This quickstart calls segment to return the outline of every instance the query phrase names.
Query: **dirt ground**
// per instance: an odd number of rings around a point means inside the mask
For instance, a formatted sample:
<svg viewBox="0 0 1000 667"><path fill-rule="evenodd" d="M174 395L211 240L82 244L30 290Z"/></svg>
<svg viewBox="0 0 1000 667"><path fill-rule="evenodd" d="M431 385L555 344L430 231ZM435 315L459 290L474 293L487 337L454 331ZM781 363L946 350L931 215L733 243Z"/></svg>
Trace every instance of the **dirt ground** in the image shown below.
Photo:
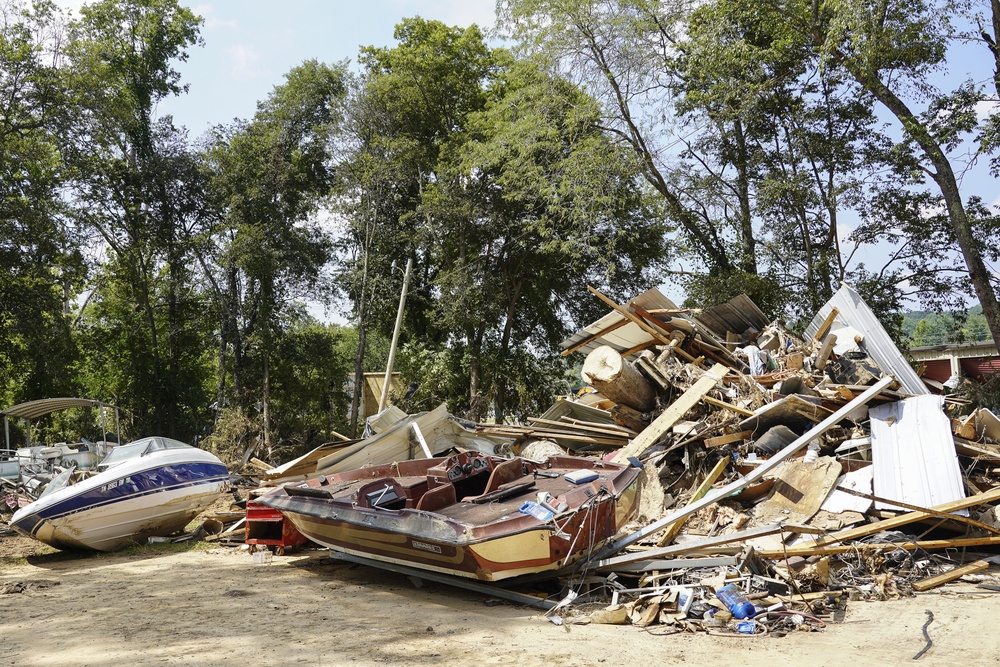
<svg viewBox="0 0 1000 667"><path fill-rule="evenodd" d="M600 625L554 625L534 609L495 601L476 593L429 582L418 589L406 576L331 560L325 550L312 549L274 558L270 564L256 563L248 552L226 547L178 550L178 545L155 545L119 554L61 554L19 536L0 537L0 593L0 628L0 664L20 667L134 665L467 665L544 665L556 667L581 665L718 664L723 661L750 667L894 664L971 665L996 664L1000 655L1000 634L995 631L1000 595L960 582L896 602L850 602L844 621L817 633L794 633L782 638L665 634L666 629ZM934 644L917 662L912 658L926 643L921 633L929 609L935 617L927 630Z"/></svg>

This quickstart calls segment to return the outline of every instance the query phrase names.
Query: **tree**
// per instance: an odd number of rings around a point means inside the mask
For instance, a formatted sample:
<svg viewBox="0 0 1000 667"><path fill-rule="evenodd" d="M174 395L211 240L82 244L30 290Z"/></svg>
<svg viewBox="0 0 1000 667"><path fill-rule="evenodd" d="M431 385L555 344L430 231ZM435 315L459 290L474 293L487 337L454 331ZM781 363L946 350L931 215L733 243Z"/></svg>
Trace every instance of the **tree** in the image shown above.
<svg viewBox="0 0 1000 667"><path fill-rule="evenodd" d="M70 177L74 216L107 247L109 259L99 277L92 305L105 301L108 309L95 308L86 315L96 317L100 312L126 314L114 304L117 300L132 310L120 339L122 347L111 351L111 360L122 372L106 374L100 368L87 368L88 386L120 403L129 404L141 430L181 437L195 431L194 418L179 422L181 392L197 403L200 381L183 389L178 385L185 357L198 357L178 344L177 333L187 328L196 306L182 304L182 296L191 294L179 229L193 213L191 204L180 195L192 184L184 135L174 128L169 118L155 119L157 102L185 91L173 63L185 60L188 48L198 43L198 17L172 0L130 0L126 2L102 2L82 7L80 19L72 23L67 51L71 117L60 146ZM122 322L93 320L86 322L91 332L115 330ZM97 376L115 380L112 385L94 386ZM157 300L163 295L169 307L162 311Z"/></svg>
<svg viewBox="0 0 1000 667"><path fill-rule="evenodd" d="M815 57L827 67L842 69L871 94L897 120L905 149L915 151L919 156L911 183L916 186L929 179L939 191L951 232L994 339L1000 334L1000 306L993 277L986 264L997 260L995 234L993 215L984 220L971 215L956 177L955 156L962 144L979 125L974 106L985 99L981 86L966 81L950 92L939 91L932 83L932 74L945 66L949 47L963 37L962 27L955 24L964 14L965 4L950 1L884 3L877 6L848 0L819 7L813 3L793 1L766 6L762 11L772 11L795 34L808 43ZM926 104L922 112L914 110L916 104Z"/></svg>
<svg viewBox="0 0 1000 667"><path fill-rule="evenodd" d="M0 369L0 398L4 404L76 392L71 368L77 354L70 333L69 300L81 284L84 274L83 260L60 193L65 176L58 149L59 126L67 96L60 69L61 47L65 29L62 18L52 5L43 3L29 10L16 2L5 2L0 8L4 20L0 24Z"/></svg>
<svg viewBox="0 0 1000 667"><path fill-rule="evenodd" d="M349 173L365 175L368 184L396 182L390 201L371 196L363 179L353 180L353 239L377 241L357 256L388 264L387 258L375 259L370 250L396 250L399 264L407 254L416 258L413 298L409 299L401 367L424 387L411 403L423 407L446 396L453 410L479 420L491 410L497 419L534 410L560 390L541 378L563 378L561 360L546 355L566 332L566 318L593 312L595 301L585 290L588 282L604 287L613 281L625 292L642 282L663 255L662 226L648 222L645 192L631 157L607 141L597 121L597 105L573 85L547 75L535 65L517 62L506 52L488 50L478 30L449 28L439 23L410 18L398 26L396 48L363 50L366 73L358 127L380 129L358 142Z"/></svg>
<svg viewBox="0 0 1000 667"><path fill-rule="evenodd" d="M456 170L458 177L441 179L431 190L437 197L427 200L435 219L448 221L434 244L440 271L435 282L442 293L435 310L439 326L464 333L463 348L468 358L470 381L469 404L473 418L483 415L477 397L490 395L495 418L501 422L509 409L519 416L546 406L527 399L528 375L539 365L554 368L537 376L562 379L561 365L543 355L568 334L567 323L580 323L595 315L596 300L586 291L587 284L620 294L638 291L655 278L669 256L663 243L664 227L651 206L632 154L619 149L602 131L598 105L576 86L545 73L535 64L498 54L499 67L483 111L470 115L467 141L454 153L461 160L442 166L441 171ZM549 387L549 396L565 389ZM536 363L524 363L534 353Z"/></svg>
<svg viewBox="0 0 1000 667"><path fill-rule="evenodd" d="M239 410L248 409L252 389L259 389L264 446L271 455L271 365L287 310L296 297L308 296L319 284L322 268L331 256L330 241L314 217L332 185L332 136L340 117L339 103L345 92L344 65L330 66L311 60L289 71L285 83L275 88L267 100L260 103L253 119L218 128L207 157L213 174L211 188L223 211L219 226L211 231L209 276L221 316L222 345L233 347L233 403Z"/></svg>

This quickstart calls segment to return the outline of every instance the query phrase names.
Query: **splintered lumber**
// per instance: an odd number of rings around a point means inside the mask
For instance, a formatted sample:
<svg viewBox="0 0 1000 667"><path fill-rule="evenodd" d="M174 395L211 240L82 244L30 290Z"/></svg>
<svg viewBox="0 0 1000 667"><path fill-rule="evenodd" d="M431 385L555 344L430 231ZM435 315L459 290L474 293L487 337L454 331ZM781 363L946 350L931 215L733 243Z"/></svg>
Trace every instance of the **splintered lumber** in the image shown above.
<svg viewBox="0 0 1000 667"><path fill-rule="evenodd" d="M706 396L701 399L706 403L707 403L716 407L724 408L732 411L738 414L749 417L755 414L753 411L737 406L731 404L724 401L707 396Z"/></svg>
<svg viewBox="0 0 1000 667"><path fill-rule="evenodd" d="M725 469L729 461L729 457L724 457L720 459L694 492L689 500L689 504L699 500L706 494ZM662 547L672 542L681 528L682 528L688 517L685 517L666 527L666 530L657 543L657 546Z"/></svg>
<svg viewBox="0 0 1000 667"><path fill-rule="evenodd" d="M775 560L794 556L808 557L814 555L819 556L840 554L860 550L892 551L900 549L910 551L918 549L929 551L948 549L958 549L977 546L993 546L1000 545L1000 536L993 535L984 537L926 540L855 544L843 545L809 546L796 545L777 549L756 549L755 553L762 557Z"/></svg>
<svg viewBox="0 0 1000 667"><path fill-rule="evenodd" d="M595 388L599 393L618 404L623 404L641 411L647 411L655 407L656 392L648 380L628 361L621 356L618 351L608 345L602 345L589 353L583 365L581 374L584 381Z"/></svg>
<svg viewBox="0 0 1000 667"><path fill-rule="evenodd" d="M945 573L930 577L914 582L912 585L913 590L920 592L930 589L972 573L988 568L990 563L984 560L978 560L962 566L957 567Z"/></svg>
<svg viewBox="0 0 1000 667"><path fill-rule="evenodd" d="M973 496L935 506L925 511L913 511L862 526L837 532L820 539L796 545L796 548L804 549L821 547L849 540L853 540L887 530L937 516L943 513L952 513L959 510L994 501L1000 499L1000 485L986 492Z"/></svg>
<svg viewBox="0 0 1000 667"><path fill-rule="evenodd" d="M707 495L699 501L690 504L658 520L635 532L613 542L602 552L601 556L612 554L682 518L692 515L704 507L744 489L760 479L783 461L806 446L810 441L818 437L834 426L859 407L866 404L894 381L891 376L887 376L869 388L855 399L845 405L774 455L747 475ZM643 437L644 431L636 440Z"/></svg>
<svg viewBox="0 0 1000 667"><path fill-rule="evenodd" d="M738 442L748 438L752 435L753 431L751 430L747 430L734 433L704 439L704 446L707 448L712 448L721 446L735 442Z"/></svg>
<svg viewBox="0 0 1000 667"><path fill-rule="evenodd" d="M691 408L695 406L704 395L719 384L729 370L727 366L720 364L716 364L701 378L667 408L627 446L614 457L613 462L619 463L624 462L630 457L639 456L647 449L654 444L688 412Z"/></svg>

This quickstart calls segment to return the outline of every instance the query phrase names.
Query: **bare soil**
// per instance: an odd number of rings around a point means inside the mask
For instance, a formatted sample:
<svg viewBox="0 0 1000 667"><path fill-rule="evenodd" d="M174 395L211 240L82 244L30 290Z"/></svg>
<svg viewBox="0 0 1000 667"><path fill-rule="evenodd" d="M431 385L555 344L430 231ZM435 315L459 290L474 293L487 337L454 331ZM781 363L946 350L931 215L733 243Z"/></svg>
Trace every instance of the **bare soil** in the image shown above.
<svg viewBox="0 0 1000 667"><path fill-rule="evenodd" d="M960 582L894 602L850 602L845 619L817 633L797 632L782 638L669 634L671 628L597 625L554 625L535 609L505 603L468 591L425 581L419 589L406 576L331 560L325 550L311 549L273 558L270 564L255 563L248 551L224 547L179 550L179 545L155 545L117 554L59 553L24 537L0 537L0 591L11 591L0 597L0 664L20 667L134 665L447 665L646 666L652 664L736 664L747 667L896 664L973 665L996 664L1000 653L1000 635L995 631L1000 595ZM935 616L927 630L934 644L917 662L912 657L927 644L921 632L929 609ZM984 574L1000 574L995 566Z"/></svg>

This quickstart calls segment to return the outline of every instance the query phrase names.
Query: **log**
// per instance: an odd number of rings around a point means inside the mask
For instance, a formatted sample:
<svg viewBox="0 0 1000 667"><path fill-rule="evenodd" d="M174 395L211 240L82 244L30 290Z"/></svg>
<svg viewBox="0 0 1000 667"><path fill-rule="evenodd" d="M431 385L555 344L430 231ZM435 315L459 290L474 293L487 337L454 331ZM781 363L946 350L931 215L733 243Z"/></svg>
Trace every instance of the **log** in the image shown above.
<svg viewBox="0 0 1000 667"><path fill-rule="evenodd" d="M612 347L604 345L597 348L588 354L581 373L583 380L593 387L604 396L618 404L622 404L643 412L647 412L655 407L656 393L652 386L638 370Z"/></svg>

